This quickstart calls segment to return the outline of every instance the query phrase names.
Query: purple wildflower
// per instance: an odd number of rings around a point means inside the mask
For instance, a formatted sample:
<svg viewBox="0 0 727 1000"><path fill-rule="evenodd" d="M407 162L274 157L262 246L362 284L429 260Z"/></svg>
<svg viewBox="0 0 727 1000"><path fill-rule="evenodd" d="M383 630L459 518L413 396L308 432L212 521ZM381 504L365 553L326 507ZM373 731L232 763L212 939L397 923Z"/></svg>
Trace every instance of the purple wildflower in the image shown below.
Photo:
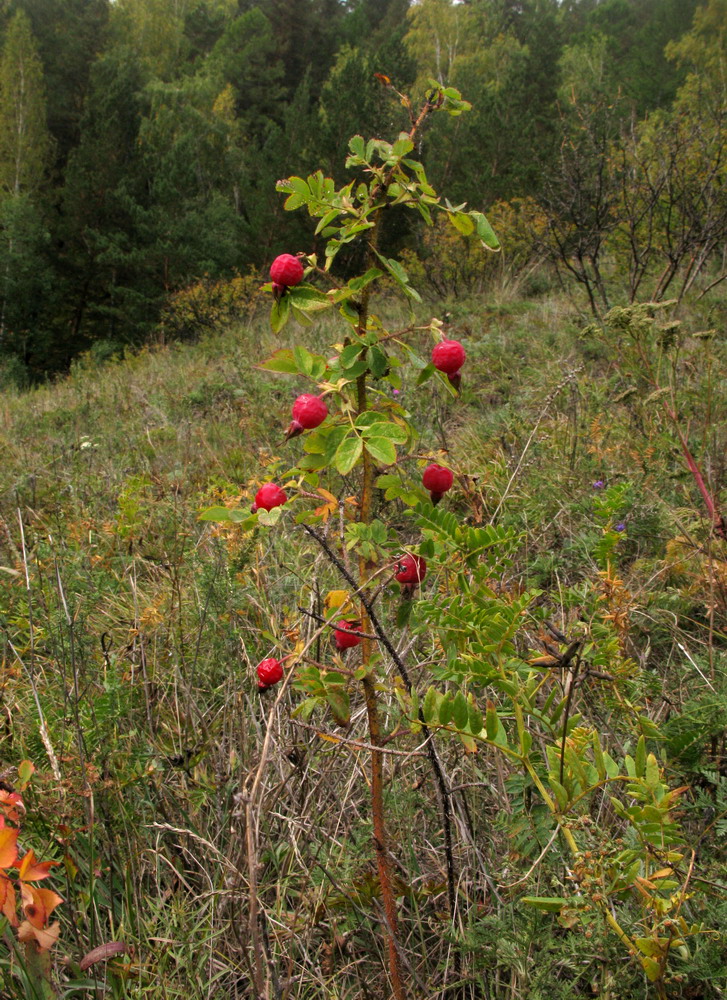
<svg viewBox="0 0 727 1000"><path fill-rule="evenodd" d="M623 522L619 522L619 523L615 525L614 530L618 532L622 532L626 530L626 524Z"/></svg>
<svg viewBox="0 0 727 1000"><path fill-rule="evenodd" d="M598 480L592 483L592 488L595 490L600 490L604 488L606 483L602 480Z"/></svg>

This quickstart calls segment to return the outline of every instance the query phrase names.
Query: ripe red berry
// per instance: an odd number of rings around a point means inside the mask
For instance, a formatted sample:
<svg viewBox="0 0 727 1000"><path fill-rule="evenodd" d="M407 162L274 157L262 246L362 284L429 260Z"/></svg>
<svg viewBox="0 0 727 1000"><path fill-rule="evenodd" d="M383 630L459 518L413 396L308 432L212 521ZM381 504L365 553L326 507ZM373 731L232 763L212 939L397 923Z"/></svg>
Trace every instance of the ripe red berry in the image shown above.
<svg viewBox="0 0 727 1000"><path fill-rule="evenodd" d="M287 495L280 487L273 483L266 483L257 492L251 510L254 513L261 508L267 511L284 504L287 500Z"/></svg>
<svg viewBox="0 0 727 1000"><path fill-rule="evenodd" d="M425 578L426 572L426 563L423 557L407 554L400 558L397 564L397 572L394 579L403 584L414 584L419 583Z"/></svg>
<svg viewBox="0 0 727 1000"><path fill-rule="evenodd" d="M294 286L298 284L302 281L304 270L302 263L298 258L290 254L282 254L275 259L270 268L270 276L274 285L289 286Z"/></svg>
<svg viewBox="0 0 727 1000"><path fill-rule="evenodd" d="M283 678L283 669L281 664L276 658L268 658L261 661L257 666L258 686L259 690L264 690L278 683Z"/></svg>
<svg viewBox="0 0 727 1000"><path fill-rule="evenodd" d="M328 414L327 406L321 397L309 394L303 394L297 398L293 406L292 413L293 419L286 432L286 439L297 436L305 429L312 429L318 427L325 419Z"/></svg>
<svg viewBox="0 0 727 1000"><path fill-rule="evenodd" d="M458 341L445 339L433 347L431 359L436 369L450 376L457 375L466 358L466 353L462 345Z"/></svg>
<svg viewBox="0 0 727 1000"><path fill-rule="evenodd" d="M431 464L423 471L422 481L424 486L430 493L433 504L437 504L442 497L453 485L453 475L452 471L445 467L435 464Z"/></svg>
<svg viewBox="0 0 727 1000"><path fill-rule="evenodd" d="M356 631L360 629L361 623L357 621L340 620L334 632L334 637L336 648L340 651L357 646L361 641L361 637L352 633L350 630Z"/></svg>

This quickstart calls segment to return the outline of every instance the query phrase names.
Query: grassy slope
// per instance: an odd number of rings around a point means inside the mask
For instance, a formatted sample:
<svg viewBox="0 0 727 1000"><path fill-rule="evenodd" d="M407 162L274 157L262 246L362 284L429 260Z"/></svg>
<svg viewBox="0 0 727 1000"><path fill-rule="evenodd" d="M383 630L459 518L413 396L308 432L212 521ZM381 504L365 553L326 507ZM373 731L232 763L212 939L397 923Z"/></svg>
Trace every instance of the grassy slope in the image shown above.
<svg viewBox="0 0 727 1000"><path fill-rule="evenodd" d="M288 377L263 374L252 366L275 346L263 319L194 345L149 352L107 366L81 365L63 382L0 402L0 566L2 570L4 761L9 773L25 757L39 769L29 792L25 839L40 854L68 859L51 880L65 900L57 958L72 956L61 975L82 982L72 963L97 943L120 938L135 947L131 979L107 972L112 996L249 996L242 804L268 717L254 684L254 665L304 625L295 606L336 581L290 526L251 538L197 521L198 510L218 500L252 496L256 483L285 467L297 445L281 443L295 389ZM725 747L719 725L698 726L727 693L724 656L725 564L720 542L707 542L703 509L669 421L627 351L595 334L578 337L583 322L555 297L491 308L455 306L452 324L469 355L463 396L454 404L431 387L405 386L402 398L422 428L421 456L445 446L457 472L471 477L469 509L514 525L524 534L520 554L504 587L540 587L565 631L577 626L599 580L593 481L630 486L618 566L629 598L631 655L644 667L632 691L659 724L685 710L692 753L667 760L676 780L693 786L685 819L696 838L726 806L727 792L717 775ZM272 965L290 997L383 996L375 915L363 760L292 723L284 711L272 718L277 746L266 782L260 879ZM495 904L477 870L486 865L496 883L513 883L530 869L541 850L520 791L490 761L470 759L447 747L451 779L474 784L470 801L478 844L457 847L470 899L483 897L459 944L475 983L487 965L491 995L572 996L589 994L593 959L542 916L515 909L506 891ZM402 876L410 886L406 945L414 979L432 996L449 946L442 926L442 861L433 789L417 794L427 770L416 756L390 768L390 805ZM712 485L724 476L724 342L686 338L678 354L657 352L665 379L675 373L684 427ZM644 989L604 937L599 943L623 997ZM719 965L718 945L706 943L688 969L700 990ZM292 336L323 347L337 335L327 326ZM712 878L720 859L712 827L702 847ZM548 868L541 864L527 885L532 892L548 895ZM607 728L612 707L586 704L579 708ZM366 735L357 706L350 736ZM454 496L452 510L468 511ZM80 985L68 995L90 995Z"/></svg>

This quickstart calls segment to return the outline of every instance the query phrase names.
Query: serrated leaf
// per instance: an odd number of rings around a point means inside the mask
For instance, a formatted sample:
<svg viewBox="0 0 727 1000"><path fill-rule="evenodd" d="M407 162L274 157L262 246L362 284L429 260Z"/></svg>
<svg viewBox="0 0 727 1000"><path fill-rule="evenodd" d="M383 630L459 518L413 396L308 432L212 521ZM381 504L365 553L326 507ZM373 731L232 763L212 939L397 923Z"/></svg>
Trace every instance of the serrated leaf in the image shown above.
<svg viewBox="0 0 727 1000"><path fill-rule="evenodd" d="M356 435L345 438L338 447L333 460L336 470L342 475L348 474L353 468L361 456L363 448L363 442L361 438Z"/></svg>
<svg viewBox="0 0 727 1000"><path fill-rule="evenodd" d="M364 437L368 439L369 437L384 438L396 444L404 444L408 438L408 434L406 429L396 422L383 420L377 415L378 419L364 428L362 432Z"/></svg>
<svg viewBox="0 0 727 1000"><path fill-rule="evenodd" d="M299 371L293 358L293 354L290 349L286 348L277 351L267 359L255 366L260 369L275 372L290 374L295 374Z"/></svg>
<svg viewBox="0 0 727 1000"><path fill-rule="evenodd" d="M396 463L397 459L397 455L395 445L387 438L366 436L366 446L367 450L376 461L386 465L392 465Z"/></svg>
<svg viewBox="0 0 727 1000"><path fill-rule="evenodd" d="M351 291L355 293L360 291L373 281L382 276L384 272L380 268L372 267L367 270L365 274L352 279L348 282L347 286Z"/></svg>
<svg viewBox="0 0 727 1000"><path fill-rule="evenodd" d="M353 343L345 346L339 356L339 360L341 367L345 370L349 368L360 359L363 349L362 345L358 343Z"/></svg>
<svg viewBox="0 0 727 1000"><path fill-rule="evenodd" d="M302 346L296 344L292 351L298 372L304 375L310 375L313 368L313 356Z"/></svg>
<svg viewBox="0 0 727 1000"><path fill-rule="evenodd" d="M289 289L287 295L290 299L291 305L304 312L315 312L327 309L331 307L332 303L328 296L313 285L305 284L300 284Z"/></svg>
<svg viewBox="0 0 727 1000"><path fill-rule="evenodd" d="M269 510L259 510L257 514L258 523L268 526L273 526L278 523L283 513L283 508L280 506Z"/></svg>

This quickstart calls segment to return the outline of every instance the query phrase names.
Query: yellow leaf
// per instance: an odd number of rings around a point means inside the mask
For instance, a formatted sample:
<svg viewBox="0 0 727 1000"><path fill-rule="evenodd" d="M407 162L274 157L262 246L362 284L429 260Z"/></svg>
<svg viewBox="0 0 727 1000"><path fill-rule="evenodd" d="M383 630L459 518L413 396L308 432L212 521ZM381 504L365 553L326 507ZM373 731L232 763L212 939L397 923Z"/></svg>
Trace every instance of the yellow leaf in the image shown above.
<svg viewBox="0 0 727 1000"><path fill-rule="evenodd" d="M350 593L346 590L333 590L328 592L324 599L324 607L327 613L340 608L349 603L350 599Z"/></svg>

